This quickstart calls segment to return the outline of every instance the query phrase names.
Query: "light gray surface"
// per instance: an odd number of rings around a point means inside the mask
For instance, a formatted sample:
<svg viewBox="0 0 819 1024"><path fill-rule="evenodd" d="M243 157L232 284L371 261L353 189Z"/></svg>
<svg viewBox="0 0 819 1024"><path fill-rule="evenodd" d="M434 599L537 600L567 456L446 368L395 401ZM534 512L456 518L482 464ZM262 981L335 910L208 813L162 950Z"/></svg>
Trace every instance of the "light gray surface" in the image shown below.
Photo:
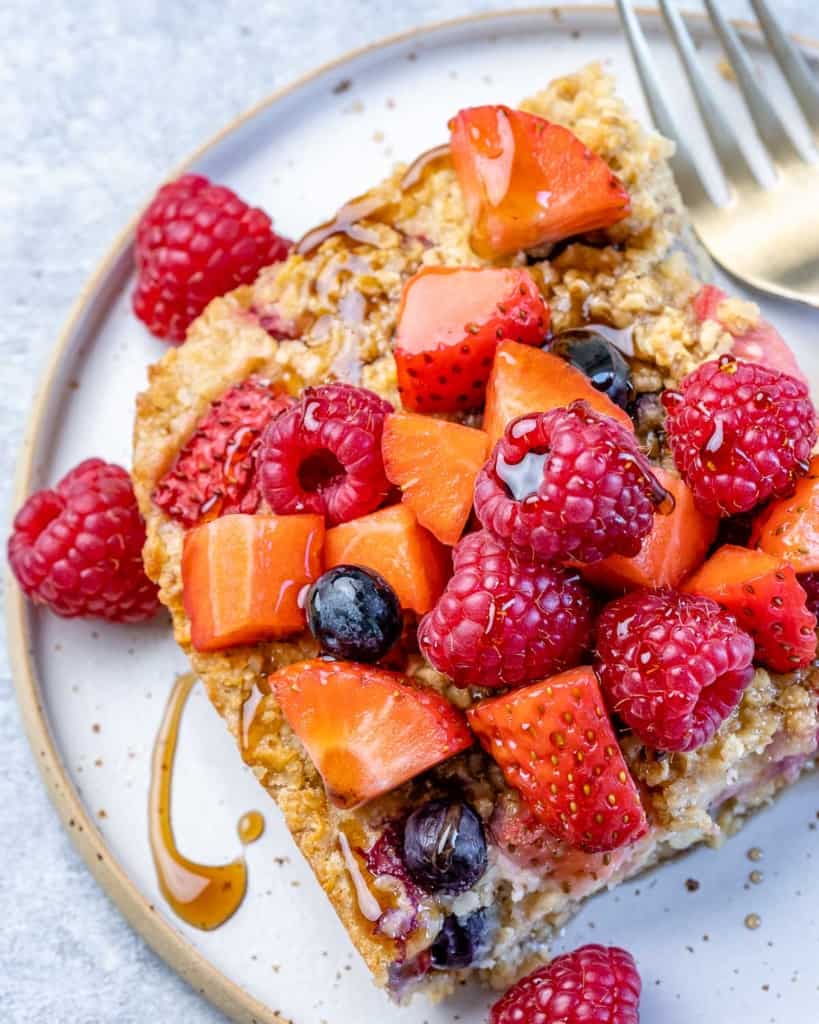
<svg viewBox="0 0 819 1024"><path fill-rule="evenodd" d="M309 4L223 0L47 0L35 6L28 0L6 0L0 7L0 242L2 398L0 405L0 508L5 526L14 462L37 378L73 299L117 232L168 169L236 114L283 83L346 50L423 22L501 6L460 0L385 2L314 0ZM0 865L0 1019L18 1024L154 1021L217 1022L224 1019L189 989L133 933L94 882L61 828L41 784L22 731L3 645L0 655ZM774 0L791 30L819 37L819 9L814 0ZM724 8L737 16L749 16L743 0L724 0Z"/></svg>

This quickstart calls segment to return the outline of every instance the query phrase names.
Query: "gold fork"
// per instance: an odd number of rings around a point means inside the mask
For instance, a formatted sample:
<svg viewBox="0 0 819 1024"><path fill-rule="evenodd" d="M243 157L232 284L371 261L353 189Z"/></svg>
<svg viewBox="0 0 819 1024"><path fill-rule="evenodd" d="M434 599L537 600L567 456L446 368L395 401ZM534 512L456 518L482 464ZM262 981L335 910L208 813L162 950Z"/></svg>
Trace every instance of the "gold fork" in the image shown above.
<svg viewBox="0 0 819 1024"><path fill-rule="evenodd" d="M713 0L705 0L708 13L733 71L761 143L777 173L774 183L766 186L753 172L730 124L707 83L684 19L670 0L660 0L664 20L678 52L703 121L728 187L728 200L721 206L712 200L665 99L643 30L628 0L617 0L621 20L652 117L659 131L676 142L677 149L671 163L675 178L702 243L726 271L758 288L819 307L819 166L802 155L759 83L747 53L735 29L718 10ZM819 139L819 88L803 55L786 36L765 0L751 0L764 34L817 143Z"/></svg>

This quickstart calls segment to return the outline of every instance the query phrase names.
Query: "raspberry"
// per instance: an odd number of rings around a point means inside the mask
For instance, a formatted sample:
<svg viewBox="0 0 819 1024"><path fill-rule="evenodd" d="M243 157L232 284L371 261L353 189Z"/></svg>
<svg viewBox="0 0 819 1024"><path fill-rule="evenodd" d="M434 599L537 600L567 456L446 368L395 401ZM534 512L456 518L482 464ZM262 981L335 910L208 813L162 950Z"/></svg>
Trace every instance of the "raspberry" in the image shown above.
<svg viewBox="0 0 819 1024"><path fill-rule="evenodd" d="M45 605L63 617L89 616L120 622L135 622L152 617L159 607L156 586L145 576L141 554L146 534L127 471L98 459L87 459L62 478L55 489L44 489L30 496L16 516L8 547L9 563L24 592L35 603Z"/></svg>
<svg viewBox="0 0 819 1024"><path fill-rule="evenodd" d="M639 1024L639 1003L641 992L641 980L632 955L620 948L597 945L586 945L554 959L547 965L529 974L512 987L492 1008L489 1024Z"/></svg>
<svg viewBox="0 0 819 1024"><path fill-rule="evenodd" d="M652 526L655 507L669 497L652 473L648 461L640 452L633 434L612 419L596 412L584 401L573 401L568 407L520 417L509 424L475 483L475 510L483 526L507 544L544 560L572 559L593 563L615 553L629 557L636 555Z"/></svg>
<svg viewBox="0 0 819 1024"><path fill-rule="evenodd" d="M175 343L184 342L187 328L211 300L243 284L251 284L261 268L285 259L292 243L273 232L269 216L260 209L250 207L230 189L212 183L201 175L188 174L161 187L142 216L137 227L135 255L138 280L133 296L133 311L154 335Z"/></svg>
<svg viewBox="0 0 819 1024"><path fill-rule="evenodd" d="M419 648L434 667L452 678L457 685L491 687L512 686L547 676L578 664L586 650L591 629L591 598L576 572L519 558L488 533L483 531L466 536L454 550L454 574L434 609L422 619L418 632Z"/></svg>
<svg viewBox="0 0 819 1024"><path fill-rule="evenodd" d="M209 408L180 452L171 468L158 483L152 495L154 503L187 528L228 513L257 511L261 498L254 476L257 452L261 443L261 431L273 419L294 404L294 400L285 394L277 393L267 381L252 377L230 389Z"/></svg>
<svg viewBox="0 0 819 1024"><path fill-rule="evenodd" d="M806 604L808 612L819 618L819 572L810 572L797 575L798 581L805 591L807 599Z"/></svg>
<svg viewBox="0 0 819 1024"><path fill-rule="evenodd" d="M677 466L702 512L714 516L730 516L749 511L771 497L789 494L799 477L807 472L811 450L816 440L816 417L805 383L787 374L727 356L705 363L683 380L680 391L665 391L662 400L667 412L666 433Z"/></svg>
<svg viewBox="0 0 819 1024"><path fill-rule="evenodd" d="M324 515L331 526L360 517L378 508L390 491L381 454L381 441L385 416L393 410L391 405L366 389L338 383L305 389L298 404L270 424L264 432L258 459L258 478L263 496L274 512L281 514L308 512Z"/></svg>
<svg viewBox="0 0 819 1024"><path fill-rule="evenodd" d="M754 641L737 624L735 618L707 596L683 594L666 588L653 591L636 591L607 605L597 623L597 669L602 689L611 710L619 715L646 744L659 749L688 752L707 742L736 707L753 674Z"/></svg>

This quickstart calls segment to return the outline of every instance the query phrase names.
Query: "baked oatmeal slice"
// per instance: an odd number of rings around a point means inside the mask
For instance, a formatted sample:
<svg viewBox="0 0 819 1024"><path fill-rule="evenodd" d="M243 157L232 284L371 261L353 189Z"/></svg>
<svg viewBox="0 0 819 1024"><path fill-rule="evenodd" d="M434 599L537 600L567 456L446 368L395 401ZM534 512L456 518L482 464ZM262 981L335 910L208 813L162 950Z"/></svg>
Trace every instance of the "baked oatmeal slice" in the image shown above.
<svg viewBox="0 0 819 1024"><path fill-rule="evenodd" d="M144 562L173 618L175 635L237 741L242 756L280 807L288 826L378 983L400 1000L418 991L440 998L468 974L500 987L547 956L550 939L584 899L698 842L718 843L813 761L819 724L811 668L779 675L757 667L737 709L707 743L688 753L659 753L630 733L618 737L624 761L638 787L648 821L644 836L613 851L584 852L554 838L532 816L495 761L475 746L353 810L335 804L267 682L272 672L315 657L319 649L309 633L208 652L192 647L190 617L183 602L182 556L186 530L151 497L210 407L234 386L253 377L297 396L306 387L337 380L365 387L400 408L393 342L404 285L418 270L440 267L526 267L549 308L554 333L593 324L612 333L628 356L638 437L673 492L675 475L664 441L659 395L703 362L729 351L743 330L736 317L759 318L755 309L725 299L717 312L695 305L709 267L694 241L666 161L672 144L637 124L615 95L612 80L596 65L556 81L521 107L569 129L615 173L630 197L629 214L607 229L491 259L479 256L470 243L469 218L459 180L446 150L429 154L345 207L334 220L309 233L285 262L262 272L255 283L213 301L189 330L187 342L149 369L149 387L138 399L134 447L134 481L148 533ZM465 857L468 887L429 892L406 868L406 819L423 807L433 830L454 817L473 843ZM464 710L481 700L481 690L459 688L411 652L402 666L405 675ZM474 428L480 419L469 413L459 418ZM473 881L474 862L483 868Z"/></svg>

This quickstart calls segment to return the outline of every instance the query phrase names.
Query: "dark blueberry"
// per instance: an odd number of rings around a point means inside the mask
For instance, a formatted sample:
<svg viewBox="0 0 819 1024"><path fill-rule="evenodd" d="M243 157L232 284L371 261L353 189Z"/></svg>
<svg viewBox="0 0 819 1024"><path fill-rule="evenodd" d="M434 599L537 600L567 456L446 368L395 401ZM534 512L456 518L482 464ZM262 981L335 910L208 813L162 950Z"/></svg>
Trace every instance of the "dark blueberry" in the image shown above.
<svg viewBox="0 0 819 1024"><path fill-rule="evenodd" d="M392 587L377 573L354 565L340 565L326 572L310 586L306 600L306 609L309 628L325 653L337 658L362 662L376 662L385 656L399 638L402 628L402 619L399 601Z"/></svg>
<svg viewBox="0 0 819 1024"><path fill-rule="evenodd" d="M551 350L565 359L586 375L593 387L606 394L614 402L625 409L633 397L633 390L630 367L620 351L600 330L589 327L564 331L555 335L551 345Z"/></svg>
<svg viewBox="0 0 819 1024"><path fill-rule="evenodd" d="M482 908L464 919L451 914L444 920L441 930L430 948L431 959L433 967L441 969L459 969L466 968L482 958L487 951L489 943L490 919L488 908Z"/></svg>
<svg viewBox="0 0 819 1024"><path fill-rule="evenodd" d="M431 800L413 812L406 821L403 842L403 859L410 877L421 888L432 893L461 893L472 887L483 875L487 866L487 846L481 819L471 807L459 800Z"/></svg>

